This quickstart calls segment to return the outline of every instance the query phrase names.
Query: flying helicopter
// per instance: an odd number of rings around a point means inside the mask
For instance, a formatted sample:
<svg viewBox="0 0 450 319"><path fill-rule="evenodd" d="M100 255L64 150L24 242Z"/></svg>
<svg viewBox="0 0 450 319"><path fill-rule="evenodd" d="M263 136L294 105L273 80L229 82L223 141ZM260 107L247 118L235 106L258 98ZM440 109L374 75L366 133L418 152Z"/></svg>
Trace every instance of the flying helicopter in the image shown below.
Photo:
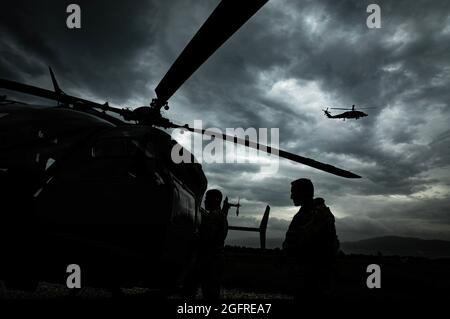
<svg viewBox="0 0 450 319"><path fill-rule="evenodd" d="M329 108L322 110L327 117L333 119L343 119L345 122L345 119L355 119L357 120L362 117L366 117L369 115L361 111L355 110L355 104L354 106L353 104L351 109L347 108L331 108L329 109L340 110L344 110L348 111L340 114L333 115L332 116L328 110ZM369 109L373 107L368 107L366 108L358 108L361 109Z"/></svg>
<svg viewBox="0 0 450 319"><path fill-rule="evenodd" d="M201 203L207 187L207 180L200 164L195 162L175 164L171 159L171 149L177 144L165 130L175 128L182 128L196 133L210 135L234 143L273 152L273 148L243 139L209 132L174 123L162 116L161 109L169 110L168 100L191 75L229 38L269 0L255 0L242 2L222 0L178 57L155 89L156 96L149 105L133 109L110 106L67 94L61 89L51 68L52 90L0 78L0 88L55 101L58 105L51 107L25 103L4 97L0 104L0 197L2 204L0 223L4 230L0 234L0 246L3 256L0 266L0 277L8 286L33 288L39 280L66 283L66 266L76 263L81 267L83 285L114 288L138 286L165 289L178 286L194 262L197 250ZM282 150L276 150L280 157L346 178L360 178L356 174L321 162ZM267 226L267 218L263 218L260 230Z"/></svg>

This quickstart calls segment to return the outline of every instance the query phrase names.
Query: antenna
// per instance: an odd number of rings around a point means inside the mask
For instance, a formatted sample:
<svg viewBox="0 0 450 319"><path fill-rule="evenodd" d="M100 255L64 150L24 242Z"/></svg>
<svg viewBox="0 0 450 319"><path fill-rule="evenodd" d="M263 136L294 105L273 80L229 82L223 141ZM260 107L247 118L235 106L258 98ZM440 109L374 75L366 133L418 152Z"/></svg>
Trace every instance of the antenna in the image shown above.
<svg viewBox="0 0 450 319"><path fill-rule="evenodd" d="M51 67L49 66L48 66L51 77L51 78L53 85L55 93L61 94L65 94L64 93L59 86L53 71Z"/></svg>
<svg viewBox="0 0 450 319"><path fill-rule="evenodd" d="M53 71L51 67L49 66L48 66L51 77L52 82L54 90L54 91L58 96L65 95L65 94L60 88ZM57 100L57 105L60 106L64 104L60 101L62 100Z"/></svg>

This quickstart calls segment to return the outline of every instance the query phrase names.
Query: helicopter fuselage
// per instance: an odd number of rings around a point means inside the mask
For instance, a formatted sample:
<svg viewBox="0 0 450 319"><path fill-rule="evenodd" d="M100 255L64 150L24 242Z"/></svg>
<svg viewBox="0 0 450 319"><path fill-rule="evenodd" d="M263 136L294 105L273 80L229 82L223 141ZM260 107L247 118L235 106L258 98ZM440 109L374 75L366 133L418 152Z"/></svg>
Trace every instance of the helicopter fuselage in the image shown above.
<svg viewBox="0 0 450 319"><path fill-rule="evenodd" d="M17 104L3 104L0 110L0 195L3 205L0 224L7 230L0 235L0 246L8 255L0 267L0 278L22 278L24 273L40 280L46 279L65 283L67 265L80 264L84 283L104 286L112 283L118 287L137 285L166 287L178 284L195 259L197 234L200 221L199 208L208 182L199 164L173 164L169 152L176 143L164 131L147 126L130 125L98 112L91 114L62 107L35 107ZM20 270L23 266L33 268Z"/></svg>
<svg viewBox="0 0 450 319"><path fill-rule="evenodd" d="M361 111L348 111L340 114L332 115L328 112L326 112L326 114L328 118L339 119L359 119L359 118L368 116L367 114Z"/></svg>

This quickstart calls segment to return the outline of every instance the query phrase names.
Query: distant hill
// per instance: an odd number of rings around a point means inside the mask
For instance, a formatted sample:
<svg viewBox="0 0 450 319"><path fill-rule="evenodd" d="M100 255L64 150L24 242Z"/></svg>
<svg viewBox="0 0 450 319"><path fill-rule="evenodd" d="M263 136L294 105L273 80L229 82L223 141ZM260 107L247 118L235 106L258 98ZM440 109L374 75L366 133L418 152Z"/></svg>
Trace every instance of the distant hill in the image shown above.
<svg viewBox="0 0 450 319"><path fill-rule="evenodd" d="M415 256L433 258L450 257L450 241L436 240L427 240L408 237L387 236L383 237L379 237L363 240L351 242L341 242L341 249L348 254L352 253L355 254L376 254L380 252L384 255Z"/></svg>
<svg viewBox="0 0 450 319"><path fill-rule="evenodd" d="M427 240L409 237L391 236L377 237L358 241L346 242L341 242L341 249L347 254L355 254L374 255L379 252L387 256L391 255L408 256L434 258L450 258L450 241L436 240ZM226 244L232 246L242 246L256 248L260 248L259 238L255 236L228 240ZM267 238L266 247L271 248L281 247L283 239L277 238Z"/></svg>
<svg viewBox="0 0 450 319"><path fill-rule="evenodd" d="M253 236L253 237L231 238L227 238L226 243L224 244L231 246L238 246L254 248L260 248L260 241L259 236ZM277 248L281 248L284 238L270 238L270 237L266 239L266 248L271 249Z"/></svg>

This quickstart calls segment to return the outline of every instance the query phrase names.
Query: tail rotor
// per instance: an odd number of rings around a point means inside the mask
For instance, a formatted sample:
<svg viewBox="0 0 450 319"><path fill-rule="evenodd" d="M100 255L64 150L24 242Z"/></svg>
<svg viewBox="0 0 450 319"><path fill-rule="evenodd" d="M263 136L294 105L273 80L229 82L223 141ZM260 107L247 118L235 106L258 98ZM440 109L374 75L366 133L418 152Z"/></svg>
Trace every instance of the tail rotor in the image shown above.
<svg viewBox="0 0 450 319"><path fill-rule="evenodd" d="M331 118L331 115L328 110L329 110L328 106L327 108L322 110L327 117L330 118Z"/></svg>

